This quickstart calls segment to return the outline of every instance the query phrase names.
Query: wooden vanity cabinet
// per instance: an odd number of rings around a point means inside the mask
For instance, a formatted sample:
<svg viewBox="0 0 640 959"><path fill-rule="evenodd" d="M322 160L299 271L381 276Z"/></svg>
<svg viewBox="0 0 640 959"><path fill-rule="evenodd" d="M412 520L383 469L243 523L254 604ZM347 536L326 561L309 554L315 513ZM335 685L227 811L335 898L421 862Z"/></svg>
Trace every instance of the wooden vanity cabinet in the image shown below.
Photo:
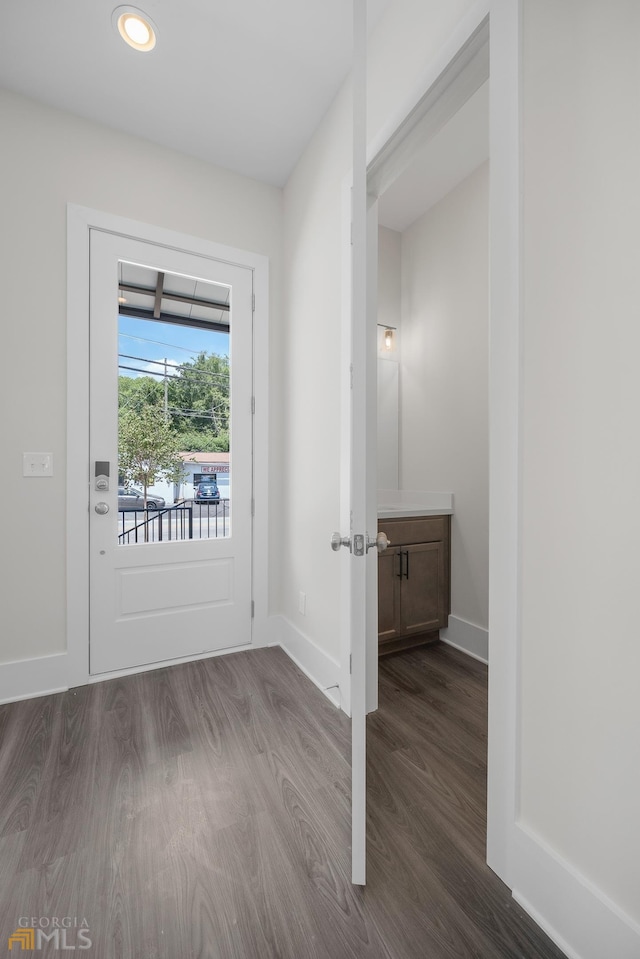
<svg viewBox="0 0 640 959"><path fill-rule="evenodd" d="M446 627L450 608L450 515L398 518L379 520L378 529L386 533L391 545L378 556L378 587L379 653L381 654L433 641L439 638L439 629Z"/></svg>

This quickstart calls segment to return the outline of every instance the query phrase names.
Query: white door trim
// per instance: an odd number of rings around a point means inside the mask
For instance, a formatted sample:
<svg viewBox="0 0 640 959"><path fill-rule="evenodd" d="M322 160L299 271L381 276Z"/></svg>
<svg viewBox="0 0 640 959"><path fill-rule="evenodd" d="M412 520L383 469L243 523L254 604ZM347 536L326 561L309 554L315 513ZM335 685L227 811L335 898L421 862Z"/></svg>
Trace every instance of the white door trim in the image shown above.
<svg viewBox="0 0 640 959"><path fill-rule="evenodd" d="M508 886L513 887L513 849L518 810L520 663L520 439L521 408L520 371L521 284L521 38L522 0L481 0L468 13L425 70L409 97L369 143L368 160L373 160L488 15L491 35L490 126L490 259L491 263L490 426L490 587L489 654L490 658L487 861ZM348 670L349 609L345 601L341 611L341 654ZM344 464L349 464L349 431L343 427L341 443L343 521L347 486ZM351 172L343 184L343 236L348 244L350 235L348 189L353 177ZM350 274L344 271L343 311L351 301ZM343 377L347 377L350 360L349 345L343 335ZM366 698L370 707L376 702L376 690L370 687ZM348 398L347 383L343 378L342 397ZM344 314L343 329L348 328L348 313Z"/></svg>
<svg viewBox="0 0 640 959"><path fill-rule="evenodd" d="M103 678L89 675L89 587L88 564L89 518L87 503L76 494L79 486L89 487L90 468L89 455L89 230L97 229L177 249L251 269L254 277L255 310L254 315L254 478L255 512L253 546L253 597L255 605L252 647L268 645L268 474L268 356L269 290L267 257L162 228L69 203L67 209L67 655L69 688ZM153 666L126 670L123 674L159 667ZM186 657L173 663L200 657Z"/></svg>
<svg viewBox="0 0 640 959"><path fill-rule="evenodd" d="M490 265L489 490L489 665L487 832L487 862L511 889L515 883L513 866L516 824L519 817L520 729L521 571L521 446L522 400L521 389L522 157L521 108L521 42L522 0L490 0L491 55L490 98Z"/></svg>

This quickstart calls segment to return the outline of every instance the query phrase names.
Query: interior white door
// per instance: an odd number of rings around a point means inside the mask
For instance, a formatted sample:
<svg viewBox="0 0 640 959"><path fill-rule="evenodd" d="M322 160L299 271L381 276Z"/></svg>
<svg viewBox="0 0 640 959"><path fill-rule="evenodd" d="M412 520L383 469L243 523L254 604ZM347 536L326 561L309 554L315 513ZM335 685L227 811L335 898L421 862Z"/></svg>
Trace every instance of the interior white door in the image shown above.
<svg viewBox="0 0 640 959"><path fill-rule="evenodd" d="M366 129L366 0L354 0L354 75L352 230L351 388L350 475L350 556L349 567L351 654L352 775L352 882L363 885L366 880L366 716L377 704L377 571L376 406L377 402L376 325L377 202L367 198Z"/></svg>
<svg viewBox="0 0 640 959"><path fill-rule="evenodd" d="M90 448L91 470L89 501L90 525L90 672L95 674L185 657L251 643L252 435L252 270L100 230L92 230L90 242ZM221 537L150 540L123 541L118 502L118 267L125 262L165 273L213 284L230 296L230 464L229 517ZM109 489L97 489L95 463L109 463Z"/></svg>

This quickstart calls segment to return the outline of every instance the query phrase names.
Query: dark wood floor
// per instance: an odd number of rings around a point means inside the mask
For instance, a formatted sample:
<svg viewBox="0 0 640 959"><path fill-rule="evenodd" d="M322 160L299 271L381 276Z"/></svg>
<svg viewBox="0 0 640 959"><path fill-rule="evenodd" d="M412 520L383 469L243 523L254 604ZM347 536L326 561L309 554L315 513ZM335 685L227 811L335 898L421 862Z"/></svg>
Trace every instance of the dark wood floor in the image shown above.
<svg viewBox="0 0 640 959"><path fill-rule="evenodd" d="M0 949L22 917L76 917L87 920L93 945L85 954L101 959L340 959L369 956L378 959L557 959L562 955L509 897L507 888L484 866L486 670L475 662L441 645L388 657L381 665L381 708L369 721L369 866L367 887L351 887L349 853L349 723L278 649L256 650L119 679L0 708ZM36 954L59 956L51 944Z"/></svg>

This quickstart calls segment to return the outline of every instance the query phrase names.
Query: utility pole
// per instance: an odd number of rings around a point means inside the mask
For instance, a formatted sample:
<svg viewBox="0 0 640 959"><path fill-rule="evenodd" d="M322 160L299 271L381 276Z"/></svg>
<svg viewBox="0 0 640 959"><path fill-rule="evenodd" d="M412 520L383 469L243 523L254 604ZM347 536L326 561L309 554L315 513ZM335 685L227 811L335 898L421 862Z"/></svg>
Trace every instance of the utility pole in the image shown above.
<svg viewBox="0 0 640 959"><path fill-rule="evenodd" d="M168 386L167 363L167 359L165 356L164 361L164 414L165 422L168 422L169 417L168 412Z"/></svg>

